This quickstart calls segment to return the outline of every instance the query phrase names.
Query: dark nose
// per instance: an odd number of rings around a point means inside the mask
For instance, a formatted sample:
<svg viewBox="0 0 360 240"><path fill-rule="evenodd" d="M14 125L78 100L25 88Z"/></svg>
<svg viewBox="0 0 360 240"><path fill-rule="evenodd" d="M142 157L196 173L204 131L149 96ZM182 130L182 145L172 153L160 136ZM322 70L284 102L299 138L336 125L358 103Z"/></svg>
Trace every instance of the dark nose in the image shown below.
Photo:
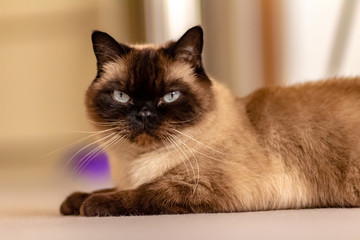
<svg viewBox="0 0 360 240"><path fill-rule="evenodd" d="M142 110L140 110L137 115L137 119L140 121L141 121L145 124L147 124L153 117L154 116L152 112L148 110L144 109Z"/></svg>

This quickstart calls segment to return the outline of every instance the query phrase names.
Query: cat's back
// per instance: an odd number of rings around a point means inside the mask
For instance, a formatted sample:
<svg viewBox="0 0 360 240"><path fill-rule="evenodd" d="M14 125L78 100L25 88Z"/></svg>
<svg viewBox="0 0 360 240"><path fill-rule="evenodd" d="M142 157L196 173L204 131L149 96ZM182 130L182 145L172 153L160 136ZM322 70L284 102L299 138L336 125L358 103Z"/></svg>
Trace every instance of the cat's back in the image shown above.
<svg viewBox="0 0 360 240"><path fill-rule="evenodd" d="M264 88L256 91L250 95L243 99L247 115L252 125L258 130L272 127L279 125L292 129L299 125L300 127L309 124L314 124L318 125L321 123L326 125L337 121L339 125L341 122L350 124L356 122L360 122L360 78L345 78L343 79L332 79L325 81L314 82L286 87Z"/></svg>

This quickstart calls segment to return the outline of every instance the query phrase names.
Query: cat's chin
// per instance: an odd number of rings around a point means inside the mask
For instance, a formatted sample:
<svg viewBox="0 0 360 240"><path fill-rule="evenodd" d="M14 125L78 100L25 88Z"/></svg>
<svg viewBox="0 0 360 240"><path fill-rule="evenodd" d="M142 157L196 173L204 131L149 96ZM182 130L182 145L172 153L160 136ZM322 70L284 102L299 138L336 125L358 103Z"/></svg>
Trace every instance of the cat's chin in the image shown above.
<svg viewBox="0 0 360 240"><path fill-rule="evenodd" d="M144 147L148 147L153 146L156 141L153 137L148 134L144 132L135 137L132 142L139 146Z"/></svg>

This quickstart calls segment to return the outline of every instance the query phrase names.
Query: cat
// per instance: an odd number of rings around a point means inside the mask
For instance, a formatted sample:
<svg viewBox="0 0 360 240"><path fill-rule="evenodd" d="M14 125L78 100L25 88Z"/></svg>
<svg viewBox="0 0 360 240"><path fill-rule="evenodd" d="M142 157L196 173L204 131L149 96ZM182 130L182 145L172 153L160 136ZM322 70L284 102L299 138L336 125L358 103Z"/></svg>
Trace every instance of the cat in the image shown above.
<svg viewBox="0 0 360 240"><path fill-rule="evenodd" d="M243 98L235 97L230 90L207 75L202 64L203 30L199 25L187 31L178 41L171 41L159 46L151 45L128 45L119 43L106 33L97 31L92 34L93 47L97 61L97 75L86 92L86 103L89 117L98 131L103 131L104 142L110 146L107 151L110 158L111 172L115 187L90 193L76 192L67 197L60 207L61 215L107 216L234 212L325 207L358 207L360 203L360 78L331 79L287 87L262 88Z"/></svg>

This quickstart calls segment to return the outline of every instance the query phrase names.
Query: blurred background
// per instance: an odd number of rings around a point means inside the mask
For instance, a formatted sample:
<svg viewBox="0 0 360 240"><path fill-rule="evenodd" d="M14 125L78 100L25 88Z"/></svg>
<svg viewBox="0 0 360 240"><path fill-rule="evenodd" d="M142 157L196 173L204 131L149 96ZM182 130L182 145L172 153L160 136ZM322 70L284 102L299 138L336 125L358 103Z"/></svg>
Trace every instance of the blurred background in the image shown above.
<svg viewBox="0 0 360 240"><path fill-rule="evenodd" d="M110 186L106 156L99 154L95 160L74 177L72 161L80 161L83 153L76 154L87 141L76 141L88 136L91 129L87 121L84 106L84 92L96 75L96 64L90 40L91 32L96 29L107 32L120 42L129 43L161 43L170 39L177 39L190 27L201 24L205 33L204 60L205 68L209 75L226 84L239 96L243 96L262 86L285 85L337 76L360 76L360 5L357 0L166 0L31 0L0 0L0 195L0 215L18 212L30 213L40 211L56 212L59 204L70 191ZM74 145L58 149L74 142Z"/></svg>

